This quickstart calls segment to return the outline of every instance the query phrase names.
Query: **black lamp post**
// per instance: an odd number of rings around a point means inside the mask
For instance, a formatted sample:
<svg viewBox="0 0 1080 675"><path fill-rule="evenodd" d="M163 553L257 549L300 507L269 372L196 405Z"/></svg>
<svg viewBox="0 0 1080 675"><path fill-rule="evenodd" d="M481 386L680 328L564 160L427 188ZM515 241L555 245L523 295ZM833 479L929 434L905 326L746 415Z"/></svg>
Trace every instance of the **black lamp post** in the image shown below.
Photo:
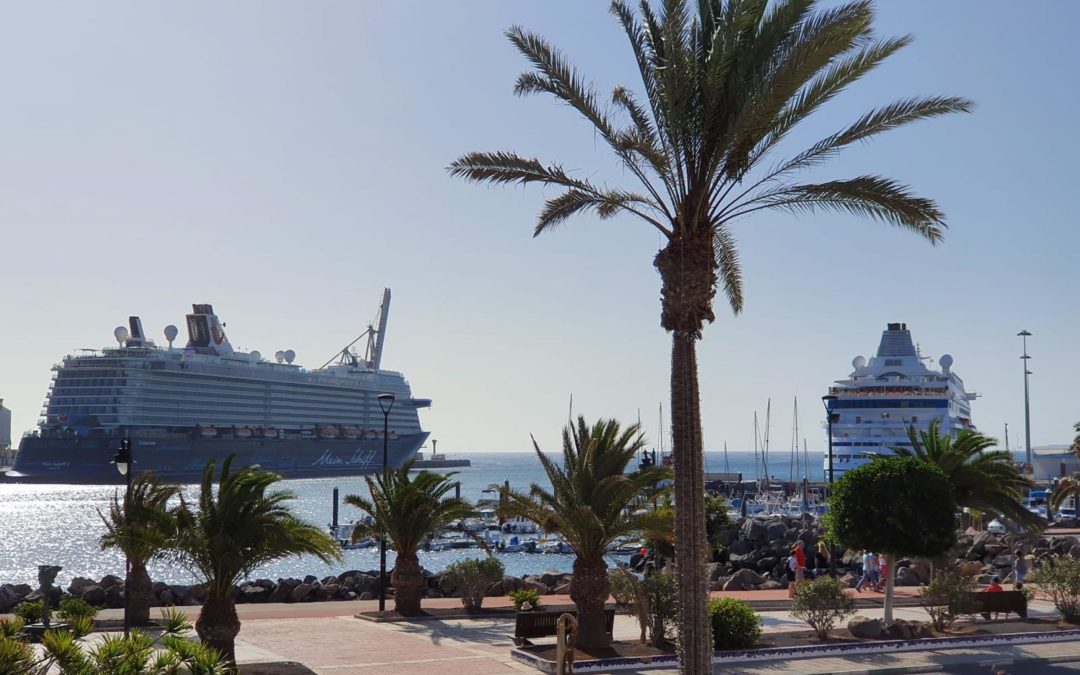
<svg viewBox="0 0 1080 675"><path fill-rule="evenodd" d="M383 452L382 462L383 484L385 491L388 465L388 417L395 401L395 394L385 393L378 396L378 401L384 417ZM380 534L380 576L379 599L379 610L381 614L385 609L386 567L386 551L385 528L379 528L384 531Z"/></svg>
<svg viewBox="0 0 1080 675"><path fill-rule="evenodd" d="M117 453L112 461L121 475L125 477L126 484L124 502L124 510L125 524L130 531L130 505L131 479L134 461L132 456L131 443L129 439L125 438L121 442ZM130 568L130 559L125 551L125 583L124 606L124 632L125 638L130 634L129 613L131 589Z"/></svg>
<svg viewBox="0 0 1080 675"><path fill-rule="evenodd" d="M836 395L830 394L821 397L827 413L828 456L828 494L831 498L832 492L832 485L834 480L833 461L833 424L837 417L832 411L831 406L838 398ZM836 578L835 554L834 550L829 550L829 563L830 577Z"/></svg>

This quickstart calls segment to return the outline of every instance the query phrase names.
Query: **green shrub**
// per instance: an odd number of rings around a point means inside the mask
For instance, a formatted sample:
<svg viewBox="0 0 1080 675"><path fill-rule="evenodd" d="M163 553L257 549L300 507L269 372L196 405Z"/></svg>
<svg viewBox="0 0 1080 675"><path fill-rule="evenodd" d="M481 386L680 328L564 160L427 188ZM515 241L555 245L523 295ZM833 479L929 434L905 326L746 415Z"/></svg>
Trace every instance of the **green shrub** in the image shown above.
<svg viewBox="0 0 1080 675"><path fill-rule="evenodd" d="M56 615L62 620L68 622L84 617L94 619L99 612L99 608L80 598L76 597L68 597L61 601Z"/></svg>
<svg viewBox="0 0 1080 675"><path fill-rule="evenodd" d="M935 574L928 585L920 590L920 602L930 617L936 630L943 631L950 627L958 617L973 614L979 606L977 601L971 594L977 590L973 577L958 574L952 570L944 570Z"/></svg>
<svg viewBox="0 0 1080 675"><path fill-rule="evenodd" d="M524 604L528 603L532 609L538 608L541 603L539 592L535 589L523 589L525 588L509 593L509 597L516 610L521 611Z"/></svg>
<svg viewBox="0 0 1080 675"><path fill-rule="evenodd" d="M790 612L792 617L807 622L814 630L819 639L824 639L837 622L845 619L855 613L855 603L850 593L843 587L839 581L825 576L810 581L801 583L796 586Z"/></svg>
<svg viewBox="0 0 1080 675"><path fill-rule="evenodd" d="M678 591L677 580L674 575L657 573L645 578L641 583L641 595L648 609L649 625L649 639L651 644L656 647L662 647L668 633L675 628L678 610Z"/></svg>
<svg viewBox="0 0 1080 675"><path fill-rule="evenodd" d="M638 582L626 572L619 569L609 569L608 573L610 588L610 593L617 605L625 607L634 604L638 591L636 586Z"/></svg>
<svg viewBox="0 0 1080 675"><path fill-rule="evenodd" d="M719 650L751 648L761 636L761 617L753 611L747 603L730 598L711 599L708 606L712 627L714 648Z"/></svg>
<svg viewBox="0 0 1080 675"><path fill-rule="evenodd" d="M48 613L48 609L44 599L34 601L25 601L16 606L13 611L15 615L22 619L25 624L33 624L42 622Z"/></svg>
<svg viewBox="0 0 1080 675"><path fill-rule="evenodd" d="M1030 576L1028 581L1037 585L1040 591L1047 592L1063 620L1069 623L1080 623L1080 561L1070 556L1053 556Z"/></svg>
<svg viewBox="0 0 1080 675"><path fill-rule="evenodd" d="M503 578L505 571L503 564L494 557L488 556L481 559L474 559L457 562L448 566L445 571L444 578L461 593L462 604L467 609L477 609L481 608L486 591L491 585L500 582Z"/></svg>

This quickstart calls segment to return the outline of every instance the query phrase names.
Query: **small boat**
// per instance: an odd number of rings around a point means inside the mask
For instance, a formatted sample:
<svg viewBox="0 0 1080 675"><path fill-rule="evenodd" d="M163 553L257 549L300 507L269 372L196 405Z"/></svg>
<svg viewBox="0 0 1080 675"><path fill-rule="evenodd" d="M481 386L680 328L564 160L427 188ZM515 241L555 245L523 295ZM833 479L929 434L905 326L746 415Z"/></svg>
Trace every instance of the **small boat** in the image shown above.
<svg viewBox="0 0 1080 675"><path fill-rule="evenodd" d="M396 431L390 430L388 436L389 440L396 440L398 436Z"/></svg>
<svg viewBox="0 0 1080 675"><path fill-rule="evenodd" d="M425 542L425 550L430 551L444 551L453 548L452 541L445 539L433 539Z"/></svg>
<svg viewBox="0 0 1080 675"><path fill-rule="evenodd" d="M367 537L355 542L342 543L342 549L347 550L355 550L367 548L374 546L376 542L373 538Z"/></svg>
<svg viewBox="0 0 1080 675"><path fill-rule="evenodd" d="M233 431L234 437L239 438L250 438L253 433L251 429L247 427L235 427Z"/></svg>
<svg viewBox="0 0 1080 675"><path fill-rule="evenodd" d="M199 429L199 433L201 437L208 438L212 438L217 436L218 432L216 428L211 426L200 426Z"/></svg>
<svg viewBox="0 0 1080 675"><path fill-rule="evenodd" d="M341 427L341 435L346 438L351 439L356 439L362 437L362 431L354 425L346 425Z"/></svg>
<svg viewBox="0 0 1080 675"><path fill-rule="evenodd" d="M265 438L277 438L278 434L277 430L272 427L266 427L261 430L261 435Z"/></svg>
<svg viewBox="0 0 1080 675"><path fill-rule="evenodd" d="M364 432L365 439L370 440L374 440L378 437L375 430L368 430Z"/></svg>

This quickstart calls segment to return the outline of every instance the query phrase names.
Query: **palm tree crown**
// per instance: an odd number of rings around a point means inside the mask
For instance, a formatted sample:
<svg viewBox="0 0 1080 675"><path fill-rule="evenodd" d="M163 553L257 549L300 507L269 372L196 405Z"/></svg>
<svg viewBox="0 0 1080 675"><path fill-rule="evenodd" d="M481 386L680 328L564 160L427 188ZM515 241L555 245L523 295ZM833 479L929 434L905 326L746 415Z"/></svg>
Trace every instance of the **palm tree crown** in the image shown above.
<svg viewBox="0 0 1080 675"><path fill-rule="evenodd" d="M381 474L365 477L371 498L348 494L343 502L358 508L371 517L371 523L359 523L353 533L353 541L372 535L385 536L399 556L415 555L426 540L456 520L472 513L474 507L466 500L453 496L455 486L451 478L455 473L439 474L423 470L410 475L413 460L400 468Z"/></svg>
<svg viewBox="0 0 1080 675"><path fill-rule="evenodd" d="M145 562L163 553L175 536L176 522L169 510L168 502L180 494L179 486L163 483L161 478L149 472L145 472L133 478L130 493L126 499L115 493L107 515L98 512L107 529L98 542L103 549L116 549L122 551L128 558Z"/></svg>
<svg viewBox="0 0 1080 675"><path fill-rule="evenodd" d="M1018 472L1013 457L1006 451L990 449L997 446L997 440L971 429L963 429L955 437L941 433L939 420L934 420L927 430L916 432L913 426L907 430L912 447L900 446L891 448L896 455L914 457L938 467L946 474L952 486L957 505L983 512L1001 514L1013 520L1026 529L1042 530L1046 523L1035 514L1027 510L1021 502L1024 492L1035 485L1030 478Z"/></svg>
<svg viewBox="0 0 1080 675"><path fill-rule="evenodd" d="M562 465L557 464L544 455L534 440L534 448L552 486L551 491L533 483L527 493L503 487L499 489L505 500L499 511L507 517L524 517L534 521L546 532L562 535L579 557L601 561L608 546L620 537L639 532L670 532L672 528L671 512L665 510L633 511L632 506L666 493L668 488L657 488L656 484L671 476L668 469L652 466L627 475L626 470L645 444L637 423L622 430L617 420L600 420L591 426L580 416L574 425L568 425L563 431Z"/></svg>

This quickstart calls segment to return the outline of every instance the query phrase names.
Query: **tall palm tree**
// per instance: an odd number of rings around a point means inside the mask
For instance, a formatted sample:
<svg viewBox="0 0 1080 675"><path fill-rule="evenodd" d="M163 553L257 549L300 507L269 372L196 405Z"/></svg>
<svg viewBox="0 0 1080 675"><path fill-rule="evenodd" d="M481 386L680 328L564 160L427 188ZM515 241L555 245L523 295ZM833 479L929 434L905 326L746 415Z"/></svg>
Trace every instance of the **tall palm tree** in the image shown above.
<svg viewBox="0 0 1080 675"><path fill-rule="evenodd" d="M871 0L860 0L821 10L814 0L698 0L695 11L688 0L661 0L659 9L649 0L641 0L637 13L623 0L614 0L610 8L626 35L641 78L643 96L619 85L606 106L593 86L544 38L515 26L506 35L534 68L518 77L515 94L549 93L581 114L622 163L639 189L604 184L513 152L471 152L450 164L450 174L484 183L539 183L563 189L541 209L533 235L551 230L576 214L593 211L602 219L628 213L658 230L665 243L652 262L662 278L661 326L672 333L671 401L680 583L680 641L683 672L705 672L711 661L710 628L706 611L706 555L702 441L696 347L705 323L714 321L713 300L719 285L735 314L743 307L742 275L734 235L735 221L761 211L830 212L859 215L907 229L935 244L943 237L944 216L935 203L893 180L876 174L823 182L798 182L801 172L837 155L841 150L909 122L972 109L969 100L945 96L907 98L870 111L841 130L786 158L774 158L791 129L911 41L911 37L875 38L872 29L874 15Z"/></svg>
<svg viewBox="0 0 1080 675"><path fill-rule="evenodd" d="M423 470L411 475L412 460L401 468L366 477L370 499L355 494L344 497L344 503L358 508L371 517L371 523L361 523L353 531L353 541L369 536L385 537L397 554L390 581L395 591L394 596L395 609L399 614L410 615L420 613L424 578L417 554L425 541L454 521L473 513L473 506L468 502L451 494L454 490L453 473L439 474Z"/></svg>
<svg viewBox="0 0 1080 675"><path fill-rule="evenodd" d="M98 541L102 549L115 549L123 552L130 564L125 583L125 615L129 625L141 625L148 622L153 598L152 581L146 567L152 558L164 556L175 535L176 521L169 509L168 502L181 493L179 487L165 483L153 473L145 472L133 478L129 497L126 499L115 493L107 515L98 510L107 530Z"/></svg>
<svg viewBox="0 0 1080 675"><path fill-rule="evenodd" d="M610 592L607 564L604 559L608 546L618 539L637 532L672 532L673 523L670 510L635 511L634 507L642 498L651 499L665 491L655 485L671 475L667 469L653 466L628 475L625 470L645 444L638 424L623 429L616 420L599 420L590 427L581 415L575 425L569 424L563 431L562 466L544 455L534 439L534 448L552 487L548 490L534 483L526 493L500 487L503 503L499 510L507 517L523 516L535 522L546 532L562 535L575 552L569 595L577 607L580 630L576 644L586 650L607 647L609 642L604 619L604 604Z"/></svg>
<svg viewBox="0 0 1080 675"><path fill-rule="evenodd" d="M1020 473L1011 454L1002 450L991 450L998 445L996 439L970 429L963 429L954 437L947 433L941 433L939 420L934 420L926 430L917 432L912 426L908 430L911 447L901 446L891 448L896 455L913 457L936 466L944 472L952 486L957 505L981 512L998 514L1008 517L1025 529L1041 531L1047 523L1037 515L1026 509L1021 502L1025 491L1034 487L1034 482L1027 476Z"/></svg>
<svg viewBox="0 0 1080 675"><path fill-rule="evenodd" d="M214 489L215 461L209 460L204 469L196 511L184 499L175 511L178 525L173 554L206 588L207 596L195 625L197 633L204 643L220 652L231 666L235 668L235 638L240 629L233 592L236 583L264 564L293 555L312 555L327 563L341 561L340 549L328 534L296 517L289 509L288 502L296 498L292 491L271 489L282 479L280 475L250 465L233 472L230 466L235 456L231 455L222 462L218 488Z"/></svg>

